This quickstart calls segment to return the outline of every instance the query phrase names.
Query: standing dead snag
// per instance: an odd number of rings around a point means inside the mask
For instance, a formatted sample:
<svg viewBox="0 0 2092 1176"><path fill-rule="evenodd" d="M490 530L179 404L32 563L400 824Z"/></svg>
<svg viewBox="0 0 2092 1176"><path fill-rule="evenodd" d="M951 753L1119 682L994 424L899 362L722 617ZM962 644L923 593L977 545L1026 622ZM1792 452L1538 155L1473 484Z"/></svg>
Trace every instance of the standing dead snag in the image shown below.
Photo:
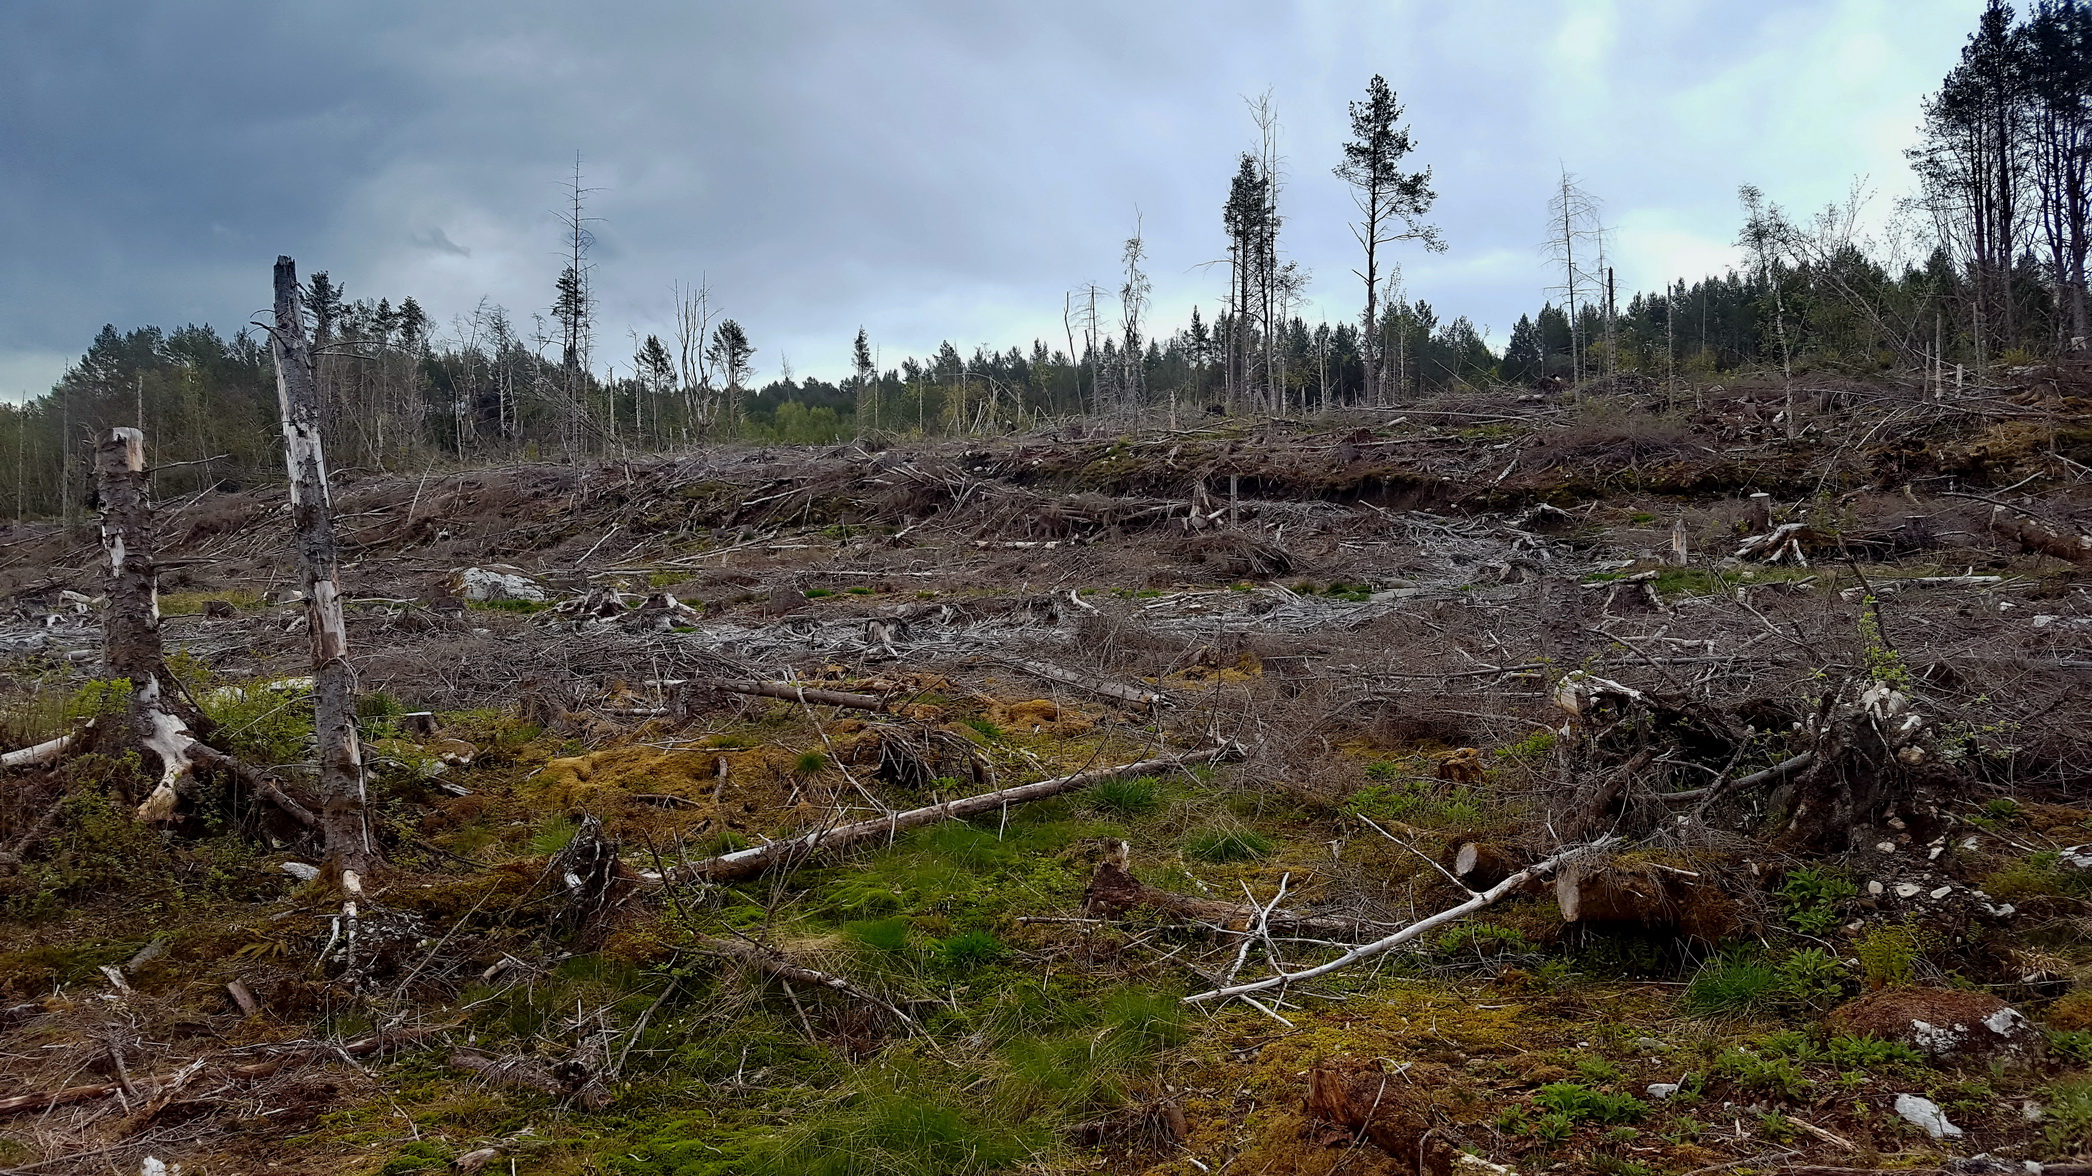
<svg viewBox="0 0 2092 1176"><path fill-rule="evenodd" d="M320 429L321 409L312 356L305 336L294 259L279 255L274 268L274 327L271 336L290 484L292 522L300 550L313 669L318 749L318 788L323 801L320 821L325 851L323 870L354 896L377 856L369 834L363 767L355 725L331 503Z"/></svg>
<svg viewBox="0 0 2092 1176"><path fill-rule="evenodd" d="M108 559L108 609L104 624L104 660L107 676L131 682L130 717L134 741L158 759L162 772L152 792L138 808L142 820L167 820L175 811L178 782L192 769L194 741L184 720L172 710L166 697L168 681L156 594L157 572L153 557L152 514L146 470L143 432L133 428L112 428L98 443L96 453L97 488L102 509L101 542Z"/></svg>

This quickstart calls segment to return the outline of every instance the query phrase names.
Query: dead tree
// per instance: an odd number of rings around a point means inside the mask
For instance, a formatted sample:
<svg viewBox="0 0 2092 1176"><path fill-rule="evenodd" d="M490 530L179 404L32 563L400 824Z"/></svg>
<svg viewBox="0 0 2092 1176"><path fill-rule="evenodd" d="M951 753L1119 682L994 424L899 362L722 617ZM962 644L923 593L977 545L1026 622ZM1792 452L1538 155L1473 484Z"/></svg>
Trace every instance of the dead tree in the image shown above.
<svg viewBox="0 0 2092 1176"><path fill-rule="evenodd" d="M279 255L274 268L274 327L271 338L290 481L292 517L304 575L303 587L313 667L318 763L317 785L323 803L319 817L325 852L322 870L355 896L378 856L369 832L363 767L355 724L338 569L338 556L320 427L321 411L311 352L306 338L293 258Z"/></svg>
<svg viewBox="0 0 2092 1176"><path fill-rule="evenodd" d="M142 431L134 428L112 428L98 443L96 453L97 490L103 513L99 536L108 559L108 609L104 624L104 663L107 676L129 680L131 692L129 706L132 739L157 759L161 769L157 784L137 810L141 820L166 820L174 814L178 783L191 770L193 740L186 722L170 707L171 683L165 664L156 594L157 572L153 556L152 517Z"/></svg>

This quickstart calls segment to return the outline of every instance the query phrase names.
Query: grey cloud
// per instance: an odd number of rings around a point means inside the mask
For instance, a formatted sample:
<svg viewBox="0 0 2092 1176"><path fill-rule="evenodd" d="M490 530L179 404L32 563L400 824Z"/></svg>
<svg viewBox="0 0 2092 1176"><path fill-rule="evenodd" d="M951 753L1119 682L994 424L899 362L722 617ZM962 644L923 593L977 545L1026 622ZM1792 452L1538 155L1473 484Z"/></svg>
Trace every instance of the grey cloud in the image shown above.
<svg viewBox="0 0 2092 1176"><path fill-rule="evenodd" d="M442 228L436 227L413 236L414 244L431 251L469 258L471 254L471 250L451 240Z"/></svg>
<svg viewBox="0 0 2092 1176"><path fill-rule="evenodd" d="M1070 2L1052 5L935 0L899 6L796 0L760 4L343 1L290 5L221 0L0 5L0 307L0 353L78 353L101 323L241 322L266 299L269 262L281 251L346 282L355 296L416 296L440 323L487 295L524 321L551 303L561 182L579 149L592 187L605 358L634 330L667 331L669 283L706 279L769 359L789 352L802 372L836 375L861 324L889 363L949 338L965 347L1059 338L1062 292L1093 279L1109 285L1137 205L1145 218L1158 319L1175 321L1218 296L1219 206L1236 153L1252 142L1241 95L1272 88L1285 124L1287 249L1315 273L1308 318L1354 314L1349 201L1329 172L1345 129L1343 105L1381 71L1406 102L1424 161L1435 166L1449 254L1403 256L1410 292L1503 332L1547 285L1537 241L1548 178L1566 161L1625 223L1660 212L1664 235L1622 235L1622 283L1662 281L1662 240L1729 241L1740 180L1802 207L1836 196L1854 172L1891 166L1898 146L1878 128L1914 124L1918 97L1950 64L1980 0L1552 3Z"/></svg>

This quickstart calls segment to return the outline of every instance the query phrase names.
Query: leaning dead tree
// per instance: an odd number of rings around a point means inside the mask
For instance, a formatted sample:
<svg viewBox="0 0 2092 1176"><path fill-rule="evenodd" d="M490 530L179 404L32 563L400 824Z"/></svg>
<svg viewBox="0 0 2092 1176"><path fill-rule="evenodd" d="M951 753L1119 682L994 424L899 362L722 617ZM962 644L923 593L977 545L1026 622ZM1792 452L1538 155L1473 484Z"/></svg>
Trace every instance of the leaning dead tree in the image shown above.
<svg viewBox="0 0 2092 1176"><path fill-rule="evenodd" d="M325 852L322 873L337 878L351 896L362 891L362 880L378 858L369 830L363 765L354 719L352 685L338 575L338 553L320 426L322 415L311 350L306 338L294 259L280 255L274 267L274 327L270 334L290 483L292 518L303 570L303 589L313 669L318 755L317 787L323 804L319 817Z"/></svg>

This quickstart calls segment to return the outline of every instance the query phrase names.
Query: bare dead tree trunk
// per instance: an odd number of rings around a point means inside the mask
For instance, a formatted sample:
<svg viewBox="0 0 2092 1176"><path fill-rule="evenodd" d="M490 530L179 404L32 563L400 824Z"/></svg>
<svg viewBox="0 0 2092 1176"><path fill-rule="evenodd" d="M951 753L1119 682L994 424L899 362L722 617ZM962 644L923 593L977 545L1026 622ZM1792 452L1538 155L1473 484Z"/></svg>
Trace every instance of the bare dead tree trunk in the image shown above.
<svg viewBox="0 0 2092 1176"><path fill-rule="evenodd" d="M290 481L293 526L300 550L313 669L318 749L318 789L323 802L320 819L325 855L322 869L353 896L361 892L363 879L378 858L369 833L363 769L355 726L345 630L338 577L338 557L320 426L321 409L299 303L294 259L279 255L274 268L274 329L271 338Z"/></svg>
<svg viewBox="0 0 2092 1176"><path fill-rule="evenodd" d="M135 743L158 758L162 771L154 790L137 810L141 820L165 820L174 814L177 784L193 765L187 723L170 709L163 693L168 684L156 594L157 571L153 559L152 514L142 432L137 428L111 428L96 447L97 490L102 510L101 541L108 559L108 607L104 624L104 672L111 678L126 678L131 684L130 716Z"/></svg>

